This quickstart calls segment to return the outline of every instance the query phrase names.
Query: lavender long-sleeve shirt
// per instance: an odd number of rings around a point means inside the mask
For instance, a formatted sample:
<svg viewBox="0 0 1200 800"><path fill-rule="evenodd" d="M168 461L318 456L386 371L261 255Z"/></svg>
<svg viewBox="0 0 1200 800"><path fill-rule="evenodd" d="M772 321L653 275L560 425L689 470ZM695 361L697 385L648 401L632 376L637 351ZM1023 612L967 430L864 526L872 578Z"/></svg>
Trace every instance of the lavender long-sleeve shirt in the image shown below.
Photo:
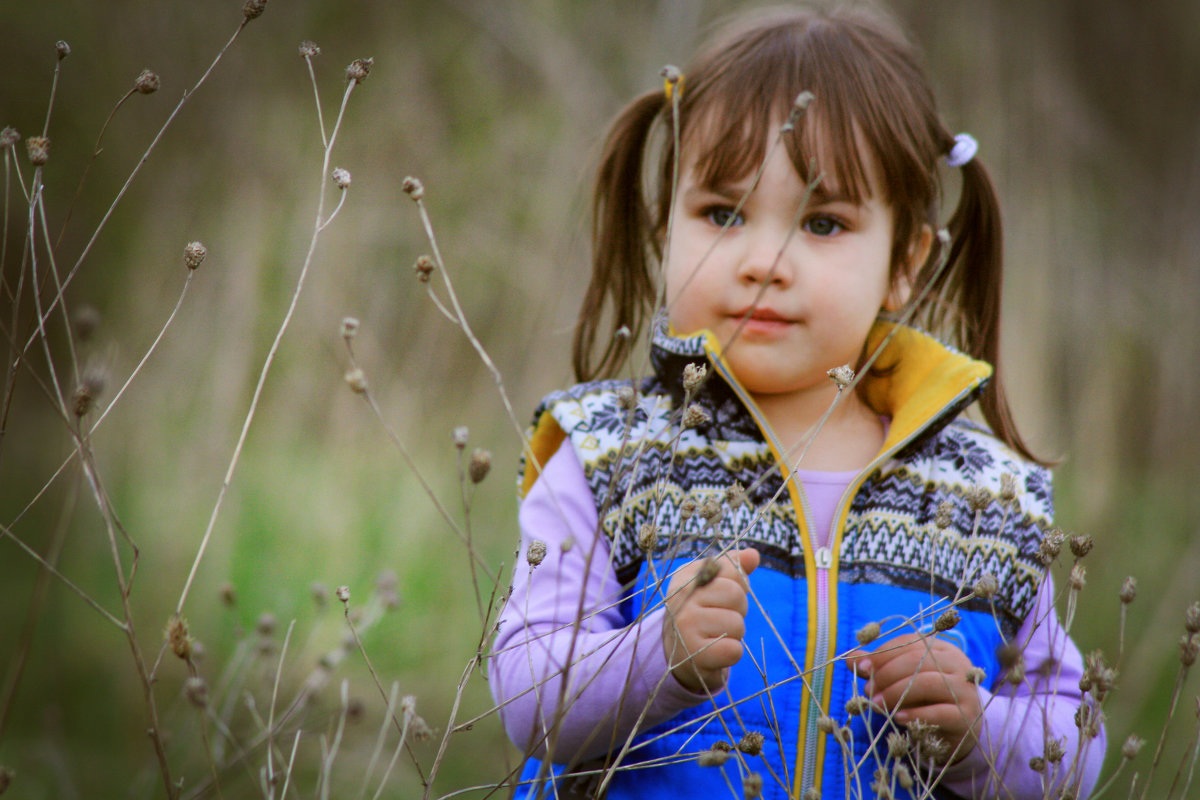
<svg viewBox="0 0 1200 800"><path fill-rule="evenodd" d="M507 732L519 748L559 762L588 758L619 747L635 728L646 729L708 699L683 687L671 675L662 644L663 609L658 609L627 626L617 608L621 590L610 562L608 544L600 537L594 500L573 449L563 446L548 462L520 507L521 555L514 573L513 592L503 612L492 659L491 686ZM1080 746L1075 714L1083 698L1077 685L1084 669L1079 651L1063 629L1053 608L1053 586L1047 577L1035 607L1018 632L1016 642L1022 643L1027 679L1016 687L1006 682L990 691L979 688L983 717L978 744L966 757L946 769L940 785L965 797L1042 798L1047 777L1061 782L1073 763L1082 775L1080 798L1088 796L1099 774L1105 750L1104 733ZM819 530L827 530L842 491L853 473L813 473L804 487ZM1047 739L1065 740L1065 754L1060 764L1038 774L1029 767L1030 758L1043 756ZM529 567L524 556L536 539L546 543L545 560L536 568Z"/></svg>

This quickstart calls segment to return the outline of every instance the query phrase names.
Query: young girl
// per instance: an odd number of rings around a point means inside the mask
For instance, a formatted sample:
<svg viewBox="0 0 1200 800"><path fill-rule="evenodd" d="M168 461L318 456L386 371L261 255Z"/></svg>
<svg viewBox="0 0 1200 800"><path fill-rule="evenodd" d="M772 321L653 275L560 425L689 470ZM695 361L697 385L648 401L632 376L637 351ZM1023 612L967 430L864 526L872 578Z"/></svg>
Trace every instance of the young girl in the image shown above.
<svg viewBox="0 0 1200 800"><path fill-rule="evenodd" d="M1100 715L1081 692L1082 658L1056 620L1046 568L1062 541L1051 525L1050 479L1014 429L996 372L1002 241L997 202L972 138L946 132L912 48L880 21L857 12L795 10L755 16L730 25L682 74L666 69L666 89L639 97L619 115L608 136L596 183L593 274L577 329L574 365L582 384L547 397L537 411L521 483L522 552L494 648L490 681L508 732L529 757L517 781L521 797L990 797L1084 797L1094 782L1105 750ZM962 189L945 234L938 234L942 177L956 169ZM640 380L614 378L638 367L636 342L648 324L653 375ZM987 427L961 416L977 400Z"/></svg>

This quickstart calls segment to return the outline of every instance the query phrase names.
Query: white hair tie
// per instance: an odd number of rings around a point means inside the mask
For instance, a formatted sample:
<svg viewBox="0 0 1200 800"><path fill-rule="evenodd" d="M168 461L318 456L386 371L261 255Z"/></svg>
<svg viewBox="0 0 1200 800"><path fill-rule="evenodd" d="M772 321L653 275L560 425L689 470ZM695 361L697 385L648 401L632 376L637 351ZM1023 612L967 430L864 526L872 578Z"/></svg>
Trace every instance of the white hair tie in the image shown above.
<svg viewBox="0 0 1200 800"><path fill-rule="evenodd" d="M970 134L960 133L954 136L955 143L945 158L947 165L955 168L964 166L972 160L978 151L978 143Z"/></svg>

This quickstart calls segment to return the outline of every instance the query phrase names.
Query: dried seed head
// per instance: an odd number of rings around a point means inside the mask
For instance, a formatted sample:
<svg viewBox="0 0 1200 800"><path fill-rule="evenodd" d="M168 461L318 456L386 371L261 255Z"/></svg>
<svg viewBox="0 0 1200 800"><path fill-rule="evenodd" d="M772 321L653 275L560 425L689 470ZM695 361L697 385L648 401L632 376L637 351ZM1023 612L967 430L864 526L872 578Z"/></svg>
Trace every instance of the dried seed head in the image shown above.
<svg viewBox="0 0 1200 800"><path fill-rule="evenodd" d="M1017 498L1017 486L1015 474L1007 473L1002 473L1001 478L1000 492L998 496L1001 501L1005 503L1011 503Z"/></svg>
<svg viewBox="0 0 1200 800"><path fill-rule="evenodd" d="M1016 643L1008 642L998 647L996 651L997 660L1002 668L1009 669L1021 660L1021 649Z"/></svg>
<svg viewBox="0 0 1200 800"><path fill-rule="evenodd" d="M709 557L705 557L702 561L695 577L696 586L699 588L709 584L716 578L719 573L719 566L715 558Z"/></svg>
<svg viewBox="0 0 1200 800"><path fill-rule="evenodd" d="M845 705L845 711L849 717L857 716L865 712L869 707L869 702L867 698L861 695L855 695L848 699Z"/></svg>
<svg viewBox="0 0 1200 800"><path fill-rule="evenodd" d="M1104 718L1103 712L1099 707L1085 701L1077 709L1074 716L1076 725L1080 731L1080 735L1086 739L1096 738L1102 729Z"/></svg>
<svg viewBox="0 0 1200 800"><path fill-rule="evenodd" d="M858 630L855 634L856 639L860 645L866 645L877 639L881 631L881 627L879 623L875 621L871 621Z"/></svg>
<svg viewBox="0 0 1200 800"><path fill-rule="evenodd" d="M183 687L183 691L186 698L193 706L200 709L204 709L208 703L208 687L206 682L202 677L196 676L192 676L185 680Z"/></svg>
<svg viewBox="0 0 1200 800"><path fill-rule="evenodd" d="M930 758L935 762L940 764L946 762L950 755L951 751L949 743L939 735L931 735L922 745L921 749L922 754Z"/></svg>
<svg viewBox="0 0 1200 800"><path fill-rule="evenodd" d="M368 390L368 382L362 369L357 367L353 367L344 374L344 380L351 390L357 394L365 394Z"/></svg>
<svg viewBox="0 0 1200 800"><path fill-rule="evenodd" d="M569 537L562 541L560 545L560 551L564 554L569 552L574 546L575 541L573 537Z"/></svg>
<svg viewBox="0 0 1200 800"><path fill-rule="evenodd" d="M1193 602L1185 612L1185 628L1188 633L1196 633L1200 632L1200 602Z"/></svg>
<svg viewBox="0 0 1200 800"><path fill-rule="evenodd" d="M972 511L980 512L986 509L991 499L990 493L982 486L976 485L966 490L964 497Z"/></svg>
<svg viewBox="0 0 1200 800"><path fill-rule="evenodd" d="M836 729L836 725L832 718L823 715L818 718L817 725L819 731L828 735L833 733Z"/></svg>
<svg viewBox="0 0 1200 800"><path fill-rule="evenodd" d="M352 340L356 337L360 326L360 322L357 318L350 316L345 316L341 322L341 336L348 342Z"/></svg>
<svg viewBox="0 0 1200 800"><path fill-rule="evenodd" d="M738 750L747 755L756 756L761 754L764 742L764 736L761 732L755 731L747 731L739 741L737 745Z"/></svg>
<svg viewBox="0 0 1200 800"><path fill-rule="evenodd" d="M246 20L253 20L260 16L264 13L267 0L246 0L243 6L243 15Z"/></svg>
<svg viewBox="0 0 1200 800"><path fill-rule="evenodd" d="M722 514L720 503L715 497L710 496L704 500L699 509L699 513L701 517L711 524L715 524L720 521Z"/></svg>
<svg viewBox="0 0 1200 800"><path fill-rule="evenodd" d="M165 633L165 637L172 652L180 659L187 660L192 656L192 640L190 636L186 620L180 616L176 616L169 621Z"/></svg>
<svg viewBox="0 0 1200 800"><path fill-rule="evenodd" d="M1057 763L1061 762L1065 755L1066 751L1065 747L1066 743L1066 736L1061 739L1051 738L1047 738L1044 744L1044 756L1047 763Z"/></svg>
<svg viewBox="0 0 1200 800"><path fill-rule="evenodd" d="M1079 684L1082 691L1092 691L1096 698L1102 700L1108 692L1115 687L1118 674L1117 670L1108 666L1101 651L1097 650L1088 654L1085 658L1085 669Z"/></svg>
<svg viewBox="0 0 1200 800"><path fill-rule="evenodd" d="M535 540L530 543L526 553L526 560L530 567L536 567L542 563L547 553L547 546L545 542L541 540Z"/></svg>
<svg viewBox="0 0 1200 800"><path fill-rule="evenodd" d="M269 637L273 635L277 626L277 621L274 615L269 612L265 612L258 618L255 628L257 633L263 637Z"/></svg>
<svg viewBox="0 0 1200 800"><path fill-rule="evenodd" d="M234 586L230 583L226 582L219 588L219 595L222 605L230 608L235 606L237 598Z"/></svg>
<svg viewBox="0 0 1200 800"><path fill-rule="evenodd" d="M1040 756L1034 756L1029 761L1029 766L1031 770L1037 773L1044 773L1046 768L1046 762L1044 757Z"/></svg>
<svg viewBox="0 0 1200 800"><path fill-rule="evenodd" d="M617 391L617 399L619 408L626 411L632 410L637 405L637 393L634 387L626 385L620 387Z"/></svg>
<svg viewBox="0 0 1200 800"><path fill-rule="evenodd" d="M744 800L757 800L762 797L763 781L762 774L755 772L750 772L745 775L743 779L743 794Z"/></svg>
<svg viewBox="0 0 1200 800"><path fill-rule="evenodd" d="M309 588L310 594L315 606L319 609L323 608L327 603L329 595L328 588L323 584L319 582L313 582Z"/></svg>
<svg viewBox="0 0 1200 800"><path fill-rule="evenodd" d="M469 434L469 430L467 426L456 426L452 432L452 440L455 447L460 450L464 449L468 442Z"/></svg>
<svg viewBox="0 0 1200 800"><path fill-rule="evenodd" d="M1186 667L1192 666L1200 653L1200 640L1194 635L1190 634L1186 634L1180 637L1179 643L1180 659L1182 665Z"/></svg>
<svg viewBox="0 0 1200 800"><path fill-rule="evenodd" d="M477 484L484 480L491 468L491 452L482 448L476 448L472 454L468 466L468 475L472 483Z"/></svg>
<svg viewBox="0 0 1200 800"><path fill-rule="evenodd" d="M59 61L63 60L70 55L71 51L69 44L66 41L60 40L55 43L56 54Z"/></svg>
<svg viewBox="0 0 1200 800"><path fill-rule="evenodd" d="M952 525L953 504L948 501L943 501L938 504L934 519L935 526L939 529L944 530Z"/></svg>
<svg viewBox="0 0 1200 800"><path fill-rule="evenodd" d="M998 578L992 573L983 573L973 586L973 591L976 596L982 599L989 599L993 597L998 590L999 586Z"/></svg>
<svg viewBox="0 0 1200 800"><path fill-rule="evenodd" d="M1137 593L1137 580L1132 576L1128 576L1123 583L1119 595L1120 600L1123 605L1127 605L1133 602Z"/></svg>
<svg viewBox="0 0 1200 800"><path fill-rule="evenodd" d="M95 307L90 305L82 305L76 309L72 317L72 326L76 337L79 342L87 342L101 323L101 315Z"/></svg>
<svg viewBox="0 0 1200 800"><path fill-rule="evenodd" d="M905 733L898 731L893 731L887 735L886 739L889 757L895 760L905 757L910 751L911 747L911 743L908 737Z"/></svg>
<svg viewBox="0 0 1200 800"><path fill-rule="evenodd" d="M690 394L696 390L703 382L707 375L707 368L705 364L688 363L683 370L682 384L685 391Z"/></svg>
<svg viewBox="0 0 1200 800"><path fill-rule="evenodd" d="M435 264L432 258L426 254L418 257L414 265L414 270L420 282L424 283L428 283L435 268Z"/></svg>
<svg viewBox="0 0 1200 800"><path fill-rule="evenodd" d="M94 365L86 368L73 395L73 409L77 417L83 417L91 410L94 400L102 394L106 381L106 376L102 369Z"/></svg>
<svg viewBox="0 0 1200 800"><path fill-rule="evenodd" d="M683 428L695 428L706 424L711 420L711 416L705 409L698 405L693 403L688 406L683 415L682 422Z"/></svg>
<svg viewBox="0 0 1200 800"><path fill-rule="evenodd" d="M682 71L676 66L668 64L663 67L660 71L660 74L668 84L677 84L682 77Z"/></svg>
<svg viewBox="0 0 1200 800"><path fill-rule="evenodd" d="M1026 672L1024 660L1022 659L1013 665L1007 672L1005 677L1009 684L1014 686L1018 686L1024 683Z"/></svg>
<svg viewBox="0 0 1200 800"><path fill-rule="evenodd" d="M194 270L198 268L205 259L207 255L207 249L204 244L198 241L193 241L186 244L183 254L183 260L186 267L190 270Z"/></svg>
<svg viewBox="0 0 1200 800"><path fill-rule="evenodd" d="M1123 744L1121 750L1122 758L1129 760L1135 758L1145 743L1143 739L1134 734L1130 734Z"/></svg>
<svg viewBox="0 0 1200 800"><path fill-rule="evenodd" d="M966 678L968 682L977 686L982 686L986 678L986 673L984 669L976 666L971 666L966 673Z"/></svg>
<svg viewBox="0 0 1200 800"><path fill-rule="evenodd" d="M746 495L745 489L740 482L734 481L725 491L725 500L728 506L732 509L739 507L745 501Z"/></svg>
<svg viewBox="0 0 1200 800"><path fill-rule="evenodd" d="M307 40L300 42L298 49L300 57L308 59L318 56L321 52L320 47L314 42Z"/></svg>
<svg viewBox="0 0 1200 800"><path fill-rule="evenodd" d="M336 588L335 594L338 600L344 604L348 604L350 597L350 591L349 587L345 585L342 585Z"/></svg>
<svg viewBox="0 0 1200 800"><path fill-rule="evenodd" d="M893 774L895 775L898 785L905 790L911 790L914 782L910 771L906 764L902 763L896 763L893 768Z"/></svg>
<svg viewBox="0 0 1200 800"><path fill-rule="evenodd" d="M8 148L13 146L20 141L21 136L17 130L10 126L5 126L0 132L0 148Z"/></svg>
<svg viewBox="0 0 1200 800"><path fill-rule="evenodd" d="M1070 537L1069 542L1069 546L1072 553L1076 558L1083 558L1091 551L1094 545L1092 537L1086 534L1078 534Z"/></svg>
<svg viewBox="0 0 1200 800"><path fill-rule="evenodd" d="M351 183L352 178L349 171L341 167L337 167L332 170L331 175L335 185L338 189L343 190L347 188Z"/></svg>
<svg viewBox="0 0 1200 800"><path fill-rule="evenodd" d="M411 176L406 176L402 182L402 191L415 201L422 199L424 196L424 188L422 183L418 178Z"/></svg>
<svg viewBox="0 0 1200 800"><path fill-rule="evenodd" d="M657 547L658 537L658 531L656 526L650 522L642 525L639 531L637 542L639 547L644 553L649 554L653 553Z"/></svg>
<svg viewBox="0 0 1200 800"><path fill-rule="evenodd" d="M847 387L853 382L855 375L854 370L847 364L827 370L827 374L834 382L839 390Z"/></svg>
<svg viewBox="0 0 1200 800"><path fill-rule="evenodd" d="M804 794L802 800L821 800L821 791L814 787L807 790Z"/></svg>
<svg viewBox="0 0 1200 800"><path fill-rule="evenodd" d="M806 90L799 93L793 101L793 108L803 111L807 109L815 99L815 95L810 91Z"/></svg>
<svg viewBox="0 0 1200 800"><path fill-rule="evenodd" d="M34 166L41 166L47 163L49 155L50 139L41 135L27 138L26 143L28 155L31 162Z"/></svg>
<svg viewBox="0 0 1200 800"><path fill-rule="evenodd" d="M626 325L620 325L614 333L614 338L618 340L627 340L631 338L632 334L630 328Z"/></svg>
<svg viewBox="0 0 1200 800"><path fill-rule="evenodd" d="M886 763L877 767L873 775L873 780L870 785L875 792L879 800L894 800L894 794L892 793L888 767Z"/></svg>
<svg viewBox="0 0 1200 800"><path fill-rule="evenodd" d="M1061 547L1065 537L1061 531L1056 528L1047 531L1044 535L1039 546L1039 558L1045 566L1049 566L1057 558L1061 551Z"/></svg>
<svg viewBox="0 0 1200 800"><path fill-rule="evenodd" d="M1068 580L1070 586L1073 591L1079 591L1084 588L1086 581L1086 569L1083 564L1077 563L1072 566Z"/></svg>
<svg viewBox="0 0 1200 800"><path fill-rule="evenodd" d="M702 767L719 767L726 763L730 756L728 751L721 749L712 748L701 752L697 759L698 765Z"/></svg>
<svg viewBox="0 0 1200 800"><path fill-rule="evenodd" d="M154 72L148 69L143 69L139 74L135 80L134 87L137 92L143 94L151 94L158 90L161 84L159 76Z"/></svg>
<svg viewBox="0 0 1200 800"><path fill-rule="evenodd" d="M936 632L943 632L953 628L960 622L960 613L954 608L948 608L940 614L933 624L933 630Z"/></svg>
<svg viewBox="0 0 1200 800"><path fill-rule="evenodd" d="M691 497L685 497L680 506L680 515L681 519L686 520L691 518L695 514L698 509L698 505L695 499Z"/></svg>

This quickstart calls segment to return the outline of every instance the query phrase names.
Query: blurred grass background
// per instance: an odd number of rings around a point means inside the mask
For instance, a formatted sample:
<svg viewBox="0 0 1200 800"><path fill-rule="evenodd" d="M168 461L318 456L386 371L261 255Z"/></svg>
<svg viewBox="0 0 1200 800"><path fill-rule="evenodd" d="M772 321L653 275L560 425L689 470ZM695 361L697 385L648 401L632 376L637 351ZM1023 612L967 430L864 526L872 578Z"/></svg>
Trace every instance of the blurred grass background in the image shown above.
<svg viewBox="0 0 1200 800"><path fill-rule="evenodd" d="M340 608L315 606L309 586L349 585L359 606L384 568L397 573L399 605L365 634L365 645L386 684L396 679L436 730L444 726L458 676L477 645L478 626L466 555L360 400L346 389L339 321L350 314L363 322L355 350L386 415L452 513L459 513L453 427L468 425L472 444L492 450L495 470L473 495L472 527L483 558L506 575L517 535L511 477L519 445L489 376L462 336L433 310L410 266L428 248L401 178L420 176L444 254L471 323L502 371L521 423L543 393L570 384L569 336L586 278L587 187L605 122L634 94L656 85L663 63L684 63L708 24L745 2L349 2L272 0L181 113L121 203L68 292L68 308L95 307L103 320L82 355L107 369L111 394L145 352L183 287L182 246L197 238L209 247L179 317L142 374L93 439L103 479L142 556L131 598L142 647L153 657L205 528L261 366L302 264L316 208L322 154L310 82L296 45L311 39L323 49L315 63L326 119L332 121L351 59L374 56L375 68L353 95L332 161L354 175L345 209L325 233L184 614L207 653L203 671L212 684L264 612L277 617L276 643L295 619L284 684L294 689L345 633ZM1019 423L1041 452L1065 458L1057 473L1061 525L1096 538L1075 638L1116 657L1119 584L1130 573L1142 581L1131 613L1121 687L1109 705L1110 741L1158 732L1173 680L1183 608L1200 594L1199 418L1200 186L1200 4L1165 0L1133 4L1084 0L896 0L885 5L922 43L949 127L973 132L1003 197L1008 241L1004 365ZM59 264L72 264L158 128L239 23L241 2L162 3L50 0L0 6L0 122L31 136L42 129L58 39L70 43L51 120L45 201L53 229L61 226L106 115L144 67L162 76L157 94L132 97L113 120L58 251ZM52 583L0 743L0 763L16 771L13 797L160 797L139 686L122 635L60 585ZM60 570L110 608L119 607L102 523L86 488L68 471L12 530L41 553L67 524ZM21 374L0 451L0 523L13 521L73 446L28 374ZM0 542L0 673L9 680L34 590L36 564L7 540ZM494 719L454 737L437 792L497 780L512 756ZM177 662L162 668L158 698L185 789L206 775ZM367 710L334 774L355 787L385 704L354 653L338 670ZM27 211L11 187L0 318L9 321ZM317 729L338 707L336 684L326 686L308 720ZM486 685L472 681L465 716L486 709ZM276 655L261 657L253 689L268 689ZM253 779L240 773L225 796L253 796ZM419 785L408 765L393 796L411 796ZM1191 731L1194 679L1187 688L1180 731ZM232 609L219 600L225 583L238 593ZM51 345L66 359L60 318Z"/></svg>

